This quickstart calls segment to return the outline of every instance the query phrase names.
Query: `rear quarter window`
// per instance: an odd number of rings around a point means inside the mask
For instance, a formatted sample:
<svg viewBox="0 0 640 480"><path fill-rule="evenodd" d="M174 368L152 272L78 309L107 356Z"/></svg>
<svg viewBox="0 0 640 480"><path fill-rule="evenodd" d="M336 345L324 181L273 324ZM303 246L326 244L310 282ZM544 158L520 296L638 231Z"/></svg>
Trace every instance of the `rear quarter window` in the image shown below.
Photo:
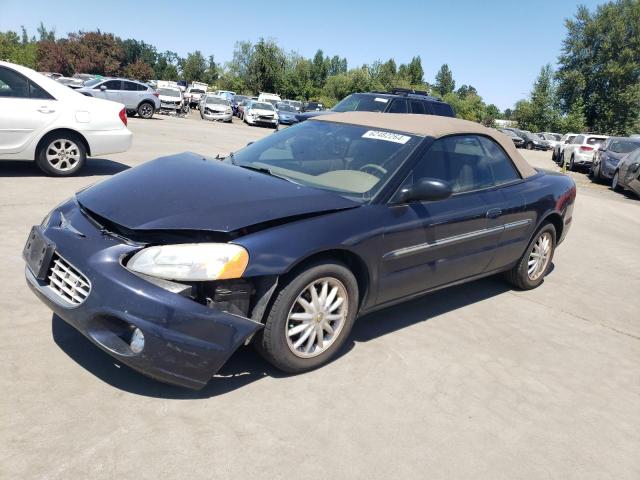
<svg viewBox="0 0 640 480"><path fill-rule="evenodd" d="M454 117L455 115L451 106L445 103L434 102L430 104L432 111L433 109L433 114L441 116L450 117Z"/></svg>

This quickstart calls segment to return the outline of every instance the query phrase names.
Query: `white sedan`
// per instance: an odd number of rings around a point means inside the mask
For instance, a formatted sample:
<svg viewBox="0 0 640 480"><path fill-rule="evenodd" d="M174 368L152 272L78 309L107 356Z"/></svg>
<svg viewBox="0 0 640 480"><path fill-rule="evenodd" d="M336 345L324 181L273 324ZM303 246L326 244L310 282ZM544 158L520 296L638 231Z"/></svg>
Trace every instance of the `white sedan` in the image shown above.
<svg viewBox="0 0 640 480"><path fill-rule="evenodd" d="M85 96L28 68L0 61L0 159L34 161L45 173L56 176L66 176L74 174L84 166L87 156L97 156L129 150L132 140L132 133L127 127L127 118L124 105L114 102Z"/></svg>

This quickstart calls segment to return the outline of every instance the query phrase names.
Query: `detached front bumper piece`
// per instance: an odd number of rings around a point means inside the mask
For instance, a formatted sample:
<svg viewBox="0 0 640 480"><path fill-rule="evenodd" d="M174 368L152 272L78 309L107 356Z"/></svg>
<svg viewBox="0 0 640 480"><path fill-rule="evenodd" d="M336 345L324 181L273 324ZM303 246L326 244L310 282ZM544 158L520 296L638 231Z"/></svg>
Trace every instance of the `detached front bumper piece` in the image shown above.
<svg viewBox="0 0 640 480"><path fill-rule="evenodd" d="M239 346L263 326L258 322L203 305L189 298L156 285L132 273L121 264L122 259L141 247L102 232L83 215L75 201L69 201L54 212L43 226L35 227L29 240L37 229L51 251L43 260L49 264L36 272L27 265L25 272L27 283L40 299L60 317L117 360L144 374L163 382L193 389L202 389Z"/></svg>

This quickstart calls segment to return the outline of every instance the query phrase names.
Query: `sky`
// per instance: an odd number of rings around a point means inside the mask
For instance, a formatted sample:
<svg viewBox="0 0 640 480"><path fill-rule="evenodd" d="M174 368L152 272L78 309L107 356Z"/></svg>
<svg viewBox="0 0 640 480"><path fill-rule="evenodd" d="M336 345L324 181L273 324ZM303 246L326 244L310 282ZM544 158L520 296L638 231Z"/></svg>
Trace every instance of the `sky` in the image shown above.
<svg viewBox="0 0 640 480"><path fill-rule="evenodd" d="M396 0L389 2L346 0L324 0L320 2L290 1L242 1L190 0L174 1L150 0L95 2L72 0L0 0L0 31L19 30L22 24L32 36L41 21L60 37L71 31L99 29L123 38L134 38L155 45L159 51L171 50L183 55L198 49L206 56L213 54L217 62L230 61L235 41L243 40L256 41L261 37L275 39L282 48L311 58L319 47L329 56L347 57L349 68L393 57L397 64L406 63L415 55L421 55L426 81L432 83L440 66L446 62L452 70L457 87L463 84L472 84L487 103L494 103L501 109L512 107L516 101L527 96L540 69L546 63L556 64L565 33L564 20L573 16L581 3L593 10L603 0L483 0L456 0L442 1Z"/></svg>

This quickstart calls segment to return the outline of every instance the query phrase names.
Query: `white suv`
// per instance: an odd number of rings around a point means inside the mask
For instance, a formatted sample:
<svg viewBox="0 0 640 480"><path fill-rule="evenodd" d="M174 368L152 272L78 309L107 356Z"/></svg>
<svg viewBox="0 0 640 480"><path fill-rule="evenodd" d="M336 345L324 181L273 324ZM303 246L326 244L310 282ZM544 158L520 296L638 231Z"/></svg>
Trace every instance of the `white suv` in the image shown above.
<svg viewBox="0 0 640 480"><path fill-rule="evenodd" d="M87 156L96 156L126 151L131 146L132 134L127 127L127 118L124 104L85 96L55 81L28 68L5 62L0 62L0 159L23 160L33 160L45 173L56 176L66 176L74 174L84 166Z"/></svg>
<svg viewBox="0 0 640 480"><path fill-rule="evenodd" d="M609 137L602 135L580 134L575 136L571 142L565 146L564 150L561 155L560 164L562 166L567 165L570 171L575 171L577 167L584 167L589 168L593 162L594 154L607 139Z"/></svg>

